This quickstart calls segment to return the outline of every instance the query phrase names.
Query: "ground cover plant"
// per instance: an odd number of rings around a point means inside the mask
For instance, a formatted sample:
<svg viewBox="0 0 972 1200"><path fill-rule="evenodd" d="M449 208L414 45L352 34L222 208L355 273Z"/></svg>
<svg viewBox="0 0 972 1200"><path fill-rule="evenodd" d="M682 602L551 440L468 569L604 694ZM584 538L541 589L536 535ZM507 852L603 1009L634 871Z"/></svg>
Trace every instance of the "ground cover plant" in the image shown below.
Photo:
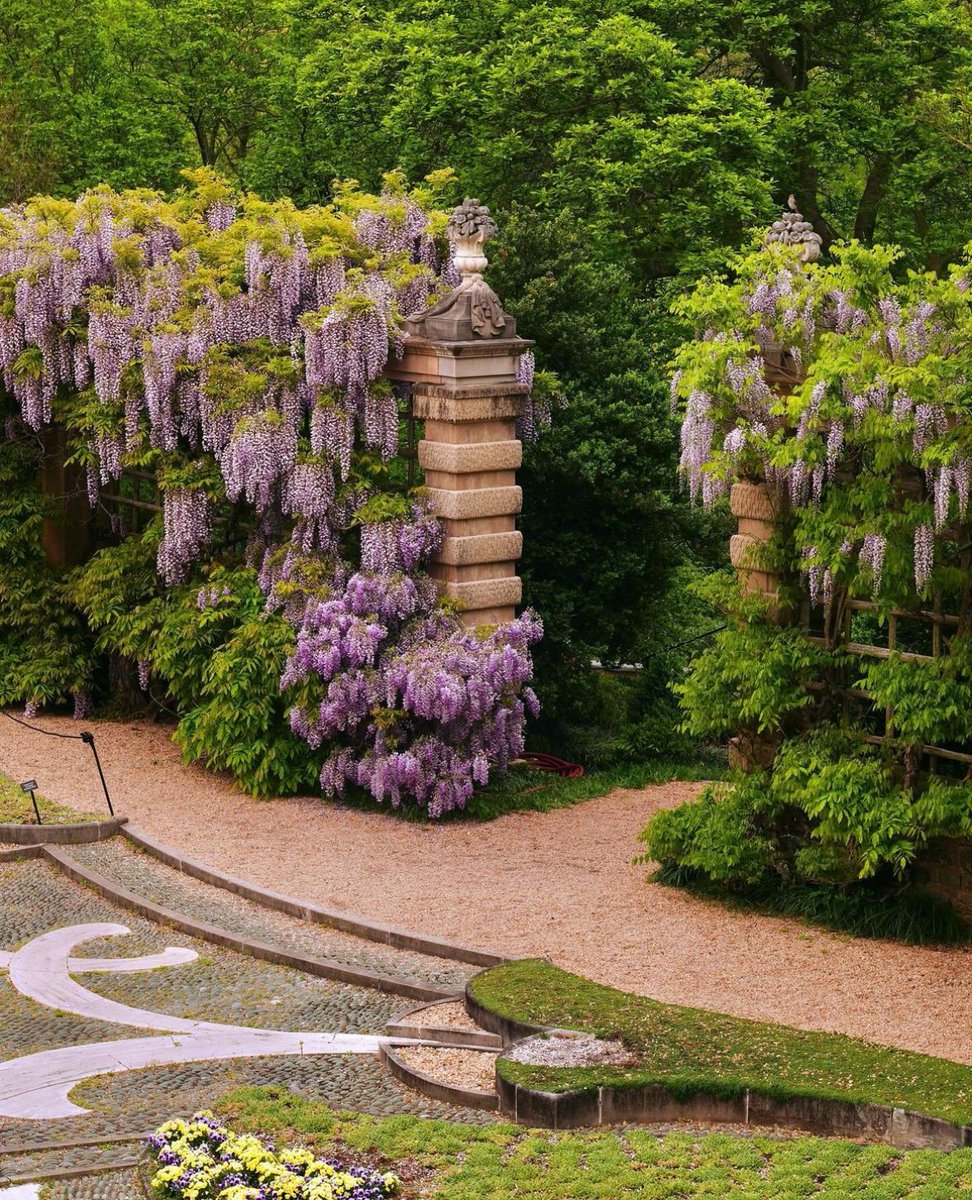
<svg viewBox="0 0 972 1200"><path fill-rule="evenodd" d="M682 469L692 495L712 504L737 480L761 483L777 516L772 541L753 550L753 563L780 581L773 597L748 590L726 575L713 575L705 587L728 621L679 686L687 728L695 735L736 734L749 759L730 784L710 789L696 804L656 815L644 836L649 856L673 873L756 891L771 881L848 888L858 882L897 890L930 838L972 833L972 783L948 756L971 745L972 656L969 486L972 458L967 381L972 327L967 260L942 277L915 274L900 282L892 272L899 253L888 248L837 247L830 263L800 262L804 246L775 243L738 262L732 278L709 281L680 305L699 333L679 351L673 395L684 403ZM874 642L892 618L902 635L873 658L851 654L847 642ZM774 393L765 378L767 357L777 356L791 376L788 386ZM940 613L953 614L953 623L930 632ZM778 237L801 224L789 213Z"/></svg>
<svg viewBox="0 0 972 1200"><path fill-rule="evenodd" d="M297 789L317 775L326 793L340 796L350 783L389 803L417 802L432 818L459 806L522 751L526 713L537 711L530 650L543 631L531 612L502 627L467 633L424 569L441 540L441 525L420 491L410 487L398 461L401 397L380 374L402 339L402 321L444 293L458 277L444 236L446 216L432 207L448 171L409 192L399 176L388 176L380 197L343 187L330 205L303 209L237 192L205 170L174 196L98 188L71 202L42 197L0 212L0 359L6 407L5 438L24 465L54 419L67 428L73 463L83 472L90 507L97 509L102 489L121 486L126 468L152 471L161 492L161 520L130 536L111 511L114 543L97 552L62 588L41 580L47 603L57 608L59 595L84 614L98 649L136 660L143 690L158 676L184 718L178 736L188 757L203 759L261 794ZM4 683L33 710L72 691L80 715L91 694L83 660L38 679L33 657L50 660L49 633L36 618L24 665ZM27 602L12 595L6 637L15 643ZM39 511L34 493L31 529L8 528L11 541L36 539ZM66 637L52 651L63 656L76 640Z"/></svg>
<svg viewBox="0 0 972 1200"><path fill-rule="evenodd" d="M700 1200L704 1197L737 1195L759 1200L889 1200L909 1195L921 1200L941 1200L964 1192L972 1183L972 1152L902 1151L833 1139L750 1137L688 1131L660 1135L649 1128L560 1133L532 1130L500 1123L478 1126L401 1116L382 1119L336 1112L325 1104L273 1088L251 1088L232 1093L219 1104L219 1111L240 1128L256 1129L278 1141L304 1143L320 1153L363 1158L399 1170L403 1197L424 1196L434 1200L470 1200L483 1196L503 1200L527 1196L542 1200L600 1200L606 1195L648 1200Z"/></svg>
<svg viewBox="0 0 972 1200"><path fill-rule="evenodd" d="M724 1097L738 1096L747 1090L774 1098L813 1097L896 1106L960 1124L972 1124L972 1067L838 1035L803 1031L655 1001L593 983L542 960L521 960L482 972L470 984L474 1000L502 1016L527 1023L579 1029L605 1037L618 1037L642 1059L636 1067L547 1068L499 1059L498 1070L509 1081L548 1091L661 1083L678 1097L704 1092Z"/></svg>

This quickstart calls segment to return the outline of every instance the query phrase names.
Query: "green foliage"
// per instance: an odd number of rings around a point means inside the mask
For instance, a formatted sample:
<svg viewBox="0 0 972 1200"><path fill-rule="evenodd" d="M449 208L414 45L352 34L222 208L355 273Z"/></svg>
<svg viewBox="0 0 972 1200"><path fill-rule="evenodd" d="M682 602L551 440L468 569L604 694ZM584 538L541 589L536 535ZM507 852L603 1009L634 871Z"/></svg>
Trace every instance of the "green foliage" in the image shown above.
<svg viewBox="0 0 972 1200"><path fill-rule="evenodd" d="M950 904L934 896L906 891L890 891L879 885L862 884L849 891L839 887L798 881L783 883L774 878L741 889L733 884L719 883L700 870L671 865L659 869L652 877L652 882L688 889L695 895L743 910L800 919L853 936L941 947L969 944L972 931Z"/></svg>
<svg viewBox="0 0 972 1200"><path fill-rule="evenodd" d="M233 628L231 635L215 649L204 670L199 703L183 716L176 735L186 760L203 759L212 770L227 770L247 791L258 796L282 795L315 788L320 769L318 757L305 742L292 734L285 716L296 697L280 693L278 682L294 639L293 628L278 614L263 614L251 617Z"/></svg>
<svg viewBox="0 0 972 1200"><path fill-rule="evenodd" d="M897 891L930 838L965 833L972 825L972 783L929 779L926 747L966 751L970 744L970 525L964 481L970 455L967 385L972 318L964 264L944 279L914 274L902 283L892 274L899 250L850 244L836 249L832 263L798 265L791 247L770 246L738 260L734 275L701 285L677 304L698 334L679 349L675 390L686 399L684 468L693 487L710 498L736 482L760 482L776 516L771 541L758 544L748 566L773 573L775 596L751 595L719 575L706 582L705 592L728 623L678 687L688 730L700 735L735 733L748 766L773 763L712 792L696 805L656 817L643 835L650 853L672 877L680 870L736 887L850 886L865 879ZM791 386L772 393L763 379L764 354L799 352ZM877 657L862 658L844 648L845 627L851 640L884 644ZM955 616L932 633L933 604Z"/></svg>
<svg viewBox="0 0 972 1200"><path fill-rule="evenodd" d="M722 882L753 884L763 879L771 868L773 860L773 842L757 826L748 799L736 789L708 788L698 801L659 811L640 839L648 845L648 853L637 861L657 861Z"/></svg>
<svg viewBox="0 0 972 1200"><path fill-rule="evenodd" d="M733 734L742 726L763 733L778 733L786 719L813 700L803 684L807 677L821 668L827 657L797 628L779 626L766 619L768 602L756 595L739 598L736 623L715 635L711 644L694 660L690 674L674 688L685 708L685 729L698 736ZM717 575L715 581L721 592L725 578Z"/></svg>
<svg viewBox="0 0 972 1200"><path fill-rule="evenodd" d="M41 539L44 511L38 484L41 447L35 440L0 442L0 705L35 703L59 703L86 689L92 680L89 645L83 626L63 600L61 575L45 563Z"/></svg>
<svg viewBox="0 0 972 1200"><path fill-rule="evenodd" d="M257 796L284 795L313 787L320 767L306 743L291 734L286 714L296 698L293 693L280 693L279 678L295 637L292 625L280 614L265 612L265 600L252 569L211 565L204 580L164 591L154 568L159 529L154 523L141 537L126 537L118 545L101 550L74 573L66 593L96 632L96 649L144 664L162 694L154 693L158 702L173 704L180 716L175 736L187 761L203 760L212 770L228 771L243 789Z"/></svg>
<svg viewBox="0 0 972 1200"><path fill-rule="evenodd" d="M341 1112L278 1087L235 1089L219 1103L219 1113L242 1127L261 1132L277 1142L294 1136L328 1159L359 1154L422 1179L423 1192L431 1200L516 1200L527 1195L537 1200L602 1200L606 1194L635 1200L702 1200L706 1197L738 1194L749 1200L803 1200L812 1194L823 1200L888 1200L905 1195L940 1199L966 1190L972 1178L972 1151L902 1153L891 1147L820 1138L740 1137L724 1133L702 1135L693 1130L659 1135L655 1130L634 1128L551 1132L498 1123L475 1125L402 1116L380 1118Z"/></svg>
<svg viewBox="0 0 972 1200"><path fill-rule="evenodd" d="M824 727L782 743L771 770L738 774L731 783L710 789L700 801L658 814L641 836L648 848L646 857L669 866L677 865L704 872L709 878L725 882L754 883L772 869L787 879L848 883L857 879L904 877L915 856L930 838L972 831L972 784L932 779L915 795L903 785L893 759L842 730ZM754 849L757 830L764 845L759 856Z"/></svg>
<svg viewBox="0 0 972 1200"><path fill-rule="evenodd" d="M560 1091L609 1085L631 1088L659 1082L675 1094L686 1097L704 1091L726 1097L739 1096L746 1090L776 1098L814 1097L897 1106L965 1125L972 1114L972 1067L838 1035L803 1031L664 1003L603 986L564 971L546 961L526 959L495 967L477 976L470 985L474 999L490 1011L522 1022L586 1030L602 1036L620 1037L642 1060L634 1067L544 1068L499 1059L499 1069L504 1078L543 1090Z"/></svg>

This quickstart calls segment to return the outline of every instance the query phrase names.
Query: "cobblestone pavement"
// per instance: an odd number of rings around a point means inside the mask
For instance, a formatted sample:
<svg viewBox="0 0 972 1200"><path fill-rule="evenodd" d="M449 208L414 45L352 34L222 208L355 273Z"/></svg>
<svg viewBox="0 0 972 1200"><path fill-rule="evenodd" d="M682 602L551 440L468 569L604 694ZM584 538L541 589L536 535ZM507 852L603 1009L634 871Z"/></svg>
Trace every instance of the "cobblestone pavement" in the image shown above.
<svg viewBox="0 0 972 1200"><path fill-rule="evenodd" d="M459 992L477 968L410 951L400 950L264 908L224 890L185 875L117 837L104 842L67 848L67 853L79 863L106 876L148 900L232 932L312 956L326 958L388 974L413 978Z"/></svg>
<svg viewBox="0 0 972 1200"><path fill-rule="evenodd" d="M51 928L105 921L127 925L132 936L102 939L79 946L76 957L134 957L177 945L197 952L195 962L132 974L80 974L76 978L89 990L134 1006L172 1015L267 1028L380 1034L389 1020L415 1005L412 1001L373 990L316 978L288 968L261 962L166 929L118 908L39 861L0 864L0 950L12 951ZM273 1084L326 1101L334 1106L377 1115L400 1113L484 1122L490 1116L433 1102L407 1090L374 1057L366 1055L318 1055L190 1063L96 1077L73 1089L72 1100L90 1111L83 1115L44 1122L0 1118L0 1198L4 1179L44 1175L65 1168L89 1168L93 1172L128 1161L138 1148L131 1143L70 1146L83 1140L143 1134L170 1117L206 1107L237 1085ZM143 1036L144 1031L61 1013L38 1004L19 994L0 970L0 1061L56 1047ZM123 1172L50 1184L50 1200L128 1200L132 1179ZM124 851L130 859L141 869L145 857ZM271 928L250 933L271 940Z"/></svg>

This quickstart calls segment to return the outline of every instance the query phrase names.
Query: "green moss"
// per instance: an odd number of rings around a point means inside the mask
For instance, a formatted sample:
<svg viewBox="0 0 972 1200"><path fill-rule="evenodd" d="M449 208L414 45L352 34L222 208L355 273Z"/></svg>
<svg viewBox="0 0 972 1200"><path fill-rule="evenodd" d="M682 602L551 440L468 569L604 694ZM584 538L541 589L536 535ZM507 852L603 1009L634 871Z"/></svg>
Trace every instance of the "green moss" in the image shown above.
<svg viewBox="0 0 972 1200"><path fill-rule="evenodd" d="M950 1197L972 1188L972 1151L902 1153L888 1146L868 1146L837 1139L748 1137L680 1132L659 1136L647 1128L564 1133L530 1130L499 1123L477 1126L402 1116L379 1119L334 1111L322 1102L305 1099L279 1088L248 1088L232 1093L219 1106L220 1113L237 1128L258 1131L281 1143L297 1141L348 1161L377 1160L401 1172L405 1200L518 1200L700 1200L731 1195L751 1200L803 1200L810 1195L838 1200L893 1200L901 1196Z"/></svg>
<svg viewBox="0 0 972 1200"><path fill-rule="evenodd" d="M703 1090L723 1096L740 1095L745 1089L774 1098L809 1097L898 1106L962 1124L972 1123L972 1067L838 1035L803 1031L696 1009L661 1003L593 983L540 960L522 960L492 969L472 981L474 998L487 1008L506 1017L531 1023L585 1029L603 1036L619 1036L643 1061L633 1069L604 1068L566 1069L542 1068L501 1060L499 1070L508 1080L551 1092L604 1085L633 1086L659 1082L681 1097Z"/></svg>

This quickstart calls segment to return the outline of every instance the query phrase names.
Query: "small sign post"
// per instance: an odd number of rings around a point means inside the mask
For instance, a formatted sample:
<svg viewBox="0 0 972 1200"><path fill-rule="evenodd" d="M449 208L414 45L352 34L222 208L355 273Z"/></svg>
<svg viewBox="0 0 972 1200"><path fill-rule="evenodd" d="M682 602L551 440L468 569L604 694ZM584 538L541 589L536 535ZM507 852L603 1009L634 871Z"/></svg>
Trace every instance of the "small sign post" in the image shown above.
<svg viewBox="0 0 972 1200"><path fill-rule="evenodd" d="M36 818L37 825L41 825L43 823L37 802L35 793L38 786L37 780L31 780L23 781L20 785L22 792L30 794Z"/></svg>

